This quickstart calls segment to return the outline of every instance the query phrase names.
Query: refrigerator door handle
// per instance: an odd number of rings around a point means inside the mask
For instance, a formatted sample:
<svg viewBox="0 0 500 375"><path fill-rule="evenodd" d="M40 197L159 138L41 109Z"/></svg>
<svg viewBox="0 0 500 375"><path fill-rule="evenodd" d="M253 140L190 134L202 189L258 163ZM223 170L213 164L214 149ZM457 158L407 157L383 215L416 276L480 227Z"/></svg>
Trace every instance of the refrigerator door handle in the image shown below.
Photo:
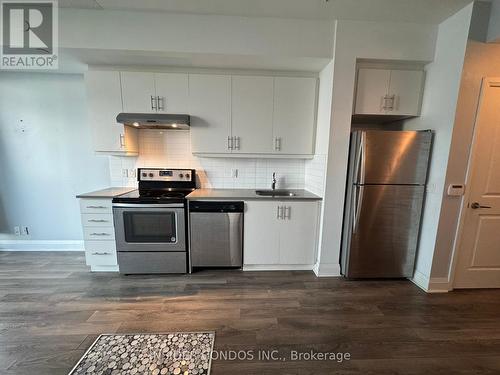
<svg viewBox="0 0 500 375"><path fill-rule="evenodd" d="M359 165L360 163L359 173L360 171L359 179L360 180L358 180L360 184L364 184L365 180L365 159L366 137L366 133L362 131L361 135L361 139L359 151L360 158Z"/></svg>
<svg viewBox="0 0 500 375"><path fill-rule="evenodd" d="M356 188L357 191L354 197L354 209L352 234L356 233L357 227L359 222L360 212L362 204L364 188L364 186L357 185Z"/></svg>

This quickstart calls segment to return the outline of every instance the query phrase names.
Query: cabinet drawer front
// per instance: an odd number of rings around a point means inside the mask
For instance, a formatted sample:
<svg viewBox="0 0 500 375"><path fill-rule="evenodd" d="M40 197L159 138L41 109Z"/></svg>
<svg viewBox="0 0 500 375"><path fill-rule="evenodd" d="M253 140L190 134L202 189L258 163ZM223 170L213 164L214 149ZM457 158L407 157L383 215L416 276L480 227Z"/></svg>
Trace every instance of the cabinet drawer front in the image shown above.
<svg viewBox="0 0 500 375"><path fill-rule="evenodd" d="M84 240L114 240L115 238L114 227L104 227L100 226L102 227L85 227L83 228L84 236Z"/></svg>
<svg viewBox="0 0 500 375"><path fill-rule="evenodd" d="M85 227L100 227L113 226L113 215L111 214L97 214L94 213L90 214L83 214L81 215L82 225Z"/></svg>
<svg viewBox="0 0 500 375"><path fill-rule="evenodd" d="M87 265L117 265L116 248L114 241L85 241L85 247L86 259Z"/></svg>
<svg viewBox="0 0 500 375"><path fill-rule="evenodd" d="M111 199L80 199L80 207L81 213L101 213L112 214L112 203Z"/></svg>

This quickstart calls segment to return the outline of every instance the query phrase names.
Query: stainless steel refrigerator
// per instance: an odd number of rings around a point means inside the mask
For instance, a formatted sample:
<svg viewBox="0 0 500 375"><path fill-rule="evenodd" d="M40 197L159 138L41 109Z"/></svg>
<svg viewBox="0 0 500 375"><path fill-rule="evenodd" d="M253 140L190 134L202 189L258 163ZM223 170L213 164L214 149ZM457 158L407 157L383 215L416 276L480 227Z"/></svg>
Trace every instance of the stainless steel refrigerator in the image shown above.
<svg viewBox="0 0 500 375"><path fill-rule="evenodd" d="M421 218L432 139L432 131L389 131L368 130L352 132L351 137L348 176L342 240L341 265L342 275L351 278L388 278L411 277L413 272Z"/></svg>

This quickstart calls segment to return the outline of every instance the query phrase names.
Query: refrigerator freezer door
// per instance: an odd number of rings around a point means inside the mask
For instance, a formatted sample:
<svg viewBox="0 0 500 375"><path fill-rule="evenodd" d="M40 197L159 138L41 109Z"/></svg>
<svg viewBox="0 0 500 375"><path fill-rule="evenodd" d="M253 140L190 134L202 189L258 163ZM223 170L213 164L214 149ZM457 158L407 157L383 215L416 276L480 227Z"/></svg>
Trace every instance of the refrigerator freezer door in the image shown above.
<svg viewBox="0 0 500 375"><path fill-rule="evenodd" d="M425 184L433 134L429 131L387 131L369 130L354 132L352 145L357 149L355 169L358 173L354 176L354 182L360 184Z"/></svg>
<svg viewBox="0 0 500 375"><path fill-rule="evenodd" d="M379 185L366 185L364 186L354 186L352 197L349 234L350 249L343 261L343 271L344 275L351 278L402 277L409 277L413 275L414 264L425 186Z"/></svg>

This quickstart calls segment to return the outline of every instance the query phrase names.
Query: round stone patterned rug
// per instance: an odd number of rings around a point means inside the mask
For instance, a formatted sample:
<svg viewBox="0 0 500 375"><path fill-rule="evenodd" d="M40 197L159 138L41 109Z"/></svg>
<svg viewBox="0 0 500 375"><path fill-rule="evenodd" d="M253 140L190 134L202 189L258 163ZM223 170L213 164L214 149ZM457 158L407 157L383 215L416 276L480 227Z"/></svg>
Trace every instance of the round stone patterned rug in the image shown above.
<svg viewBox="0 0 500 375"><path fill-rule="evenodd" d="M211 358L215 336L214 332L181 332L177 333L151 334L106 334L100 335L68 375L124 375L128 374L133 375L187 375L191 374L206 375L210 374Z"/></svg>

